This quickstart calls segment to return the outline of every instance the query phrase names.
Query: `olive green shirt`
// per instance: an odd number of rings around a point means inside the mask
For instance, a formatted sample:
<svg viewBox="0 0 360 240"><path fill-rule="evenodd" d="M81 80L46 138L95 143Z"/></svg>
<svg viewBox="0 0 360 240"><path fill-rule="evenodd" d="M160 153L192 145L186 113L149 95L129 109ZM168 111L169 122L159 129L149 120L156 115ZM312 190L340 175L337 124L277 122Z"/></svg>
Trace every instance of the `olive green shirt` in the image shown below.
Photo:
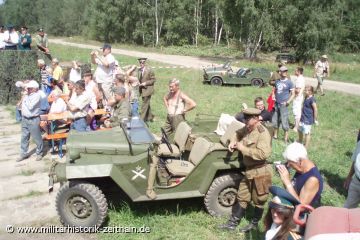
<svg viewBox="0 0 360 240"><path fill-rule="evenodd" d="M131 109L129 101L125 99L123 99L115 105L113 114L109 119L111 128L112 127L120 126L120 124L123 118L130 118L131 116Z"/></svg>
<svg viewBox="0 0 360 240"><path fill-rule="evenodd" d="M272 151L271 144L271 137L267 129L260 122L253 131L249 132L247 128L245 127L237 131L236 134L237 141L243 141L243 145L246 146L242 152L243 158L243 162L246 167L252 167L258 165L264 164L270 156Z"/></svg>
<svg viewBox="0 0 360 240"><path fill-rule="evenodd" d="M40 35L36 35L35 40L37 46L39 46L43 47L48 48L48 41L47 34L43 34L45 35L42 38Z"/></svg>

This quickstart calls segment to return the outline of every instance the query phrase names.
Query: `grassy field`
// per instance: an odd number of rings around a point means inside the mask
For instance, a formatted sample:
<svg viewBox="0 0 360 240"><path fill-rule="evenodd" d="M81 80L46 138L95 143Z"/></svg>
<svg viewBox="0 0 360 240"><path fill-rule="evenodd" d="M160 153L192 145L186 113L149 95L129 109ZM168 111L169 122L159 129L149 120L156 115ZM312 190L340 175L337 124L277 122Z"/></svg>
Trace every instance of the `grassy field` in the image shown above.
<svg viewBox="0 0 360 240"><path fill-rule="evenodd" d="M154 52L166 54L172 54L202 57L213 61L216 63L221 63L226 60L230 60L234 61L236 66L248 67L253 66L260 66L265 67L272 71L277 70L277 63L274 62L277 52L269 53L258 53L258 61L251 61L242 59L243 55L243 52L239 50L236 46L232 45L229 47L223 45L215 46L203 46L195 47L190 45L182 46L154 47L149 47L121 44L113 44L114 48L119 48L147 52ZM360 84L360 78L358 77L360 74L360 55L352 53L326 53L329 57L331 74L329 79L331 80L345 82ZM102 43L91 40L85 40L81 37L73 37L65 39L68 41L82 43L87 43L101 46ZM312 65L304 65L304 75L308 77L313 77L314 70ZM295 67L299 64L290 64L288 66L290 74L294 74Z"/></svg>
<svg viewBox="0 0 360 240"><path fill-rule="evenodd" d="M225 221L225 218L214 218L207 214L204 208L202 199L195 199L176 201L164 201L148 203L139 203L135 204L124 202L119 199L120 204L111 204L107 226L132 226L136 227L147 226L151 228L151 234L99 234L100 239L112 239L116 238L127 239L263 239L263 230L246 235L219 231L216 226ZM313 135L309 152L309 156L318 166L325 181L325 186L321 201L325 205L342 206L346 197L346 191L341 187L351 165L350 157L355 145L356 135L360 120L360 109L356 107L360 98L328 91L325 97L316 96L319 110L319 126L313 128ZM222 113L234 114L239 111L243 102L252 107L255 96L267 97L271 90L269 87L262 88L244 87L216 87L202 84L200 71L189 69L154 69L157 77L156 92L152 100L152 108L157 118L155 122L149 124L152 132L159 133L159 128L164 124L166 113L162 100L163 95L167 92L167 81L173 77L181 79L181 89L197 102L197 108L187 115L188 121L193 121L197 113L203 113L220 115ZM53 55L67 61L77 59L85 62L89 61L89 51L56 45L52 45ZM280 140L275 140L273 144L273 152L270 160L283 160L281 155L286 145ZM136 58L114 55L125 64L136 64ZM297 134L291 130L290 137L292 141L296 140ZM273 184L280 185L279 177L275 176ZM251 208L248 217L240 224L244 225L251 217ZM149 62L153 66L157 66L157 62Z"/></svg>

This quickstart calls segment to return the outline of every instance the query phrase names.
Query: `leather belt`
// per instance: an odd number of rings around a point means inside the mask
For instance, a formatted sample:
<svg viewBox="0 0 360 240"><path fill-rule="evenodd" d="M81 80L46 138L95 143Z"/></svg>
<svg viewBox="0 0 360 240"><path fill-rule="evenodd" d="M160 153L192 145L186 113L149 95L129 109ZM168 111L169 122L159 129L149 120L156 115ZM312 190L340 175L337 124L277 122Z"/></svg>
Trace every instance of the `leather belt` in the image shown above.
<svg viewBox="0 0 360 240"><path fill-rule="evenodd" d="M246 167L246 171L249 170L251 170L264 167L269 164L267 163L263 163L265 164L255 165L250 167Z"/></svg>
<svg viewBox="0 0 360 240"><path fill-rule="evenodd" d="M38 117L39 117L39 115L37 116L28 117L22 116L26 119L29 120L34 119Z"/></svg>

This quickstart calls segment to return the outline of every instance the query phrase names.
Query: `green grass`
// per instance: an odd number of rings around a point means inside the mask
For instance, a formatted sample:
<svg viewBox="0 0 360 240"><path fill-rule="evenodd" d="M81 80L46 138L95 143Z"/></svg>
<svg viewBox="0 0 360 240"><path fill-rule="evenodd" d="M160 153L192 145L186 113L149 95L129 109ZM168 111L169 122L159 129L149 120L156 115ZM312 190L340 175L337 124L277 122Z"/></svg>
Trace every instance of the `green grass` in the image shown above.
<svg viewBox="0 0 360 240"><path fill-rule="evenodd" d="M145 52L153 52L167 54L183 55L203 57L215 63L221 63L229 59L236 62L235 65L245 67L249 67L253 66L258 67L265 67L272 71L277 70L277 63L274 62L277 52L267 53L263 53L259 52L258 55L259 60L255 62L243 59L243 52L233 45L229 47L223 45L215 46L210 45L208 46L202 46L196 47L189 45L184 46L150 47L126 44L119 44L115 43L112 47ZM329 57L331 74L329 80L330 80L360 84L360 78L358 77L360 74L360 55L351 53L337 53L328 53ZM67 41L81 43L86 43L101 46L101 42L90 40L85 40L82 37L76 36L77 37L63 38ZM304 65L304 75L308 77L313 77L314 69L314 65ZM288 65L289 73L293 75L296 66L303 64L292 64Z"/></svg>
<svg viewBox="0 0 360 240"><path fill-rule="evenodd" d="M224 222L226 218L214 218L207 214L204 208L202 199L194 199L175 201L163 201L147 203L124 203L118 198L119 205L111 205L107 226L137 227L146 226L151 228L151 234L99 234L100 239L111 239L115 238L128 239L263 239L263 232L245 235L238 233L223 232L217 229L217 225ZM322 196L322 204L341 207L346 199L346 192L343 188L342 184L349 170L351 163L349 154L353 151L360 120L360 109L355 107L359 101L359 97L328 91L325 97L316 96L319 110L319 126L313 128L311 143L309 149L309 156L318 166L325 181L325 187ZM234 114L239 111L243 102L252 107L255 96L267 97L271 90L269 87L262 88L244 87L217 87L201 84L202 72L190 69L155 69L157 80L155 87L156 91L152 99L152 109L158 120L150 124L150 130L155 133L160 133L159 128L164 124L166 113L162 98L167 92L167 81L173 77L181 79L181 89L198 103L196 109L186 115L188 121L194 121L196 113L214 114L219 116L223 113ZM59 52L63 52L60 58L67 61L78 58L83 61L89 61L89 50L77 50L73 48L52 45L54 57ZM281 140L275 140L273 144L273 152L270 160L282 160L282 155L285 145ZM136 64L136 58L121 56L115 56L128 64ZM296 140L297 134L291 130L290 135L291 140ZM274 184L280 185L280 177L274 176ZM240 224L244 225L251 217L251 210L246 219ZM154 67L159 63L153 62L149 63ZM284 134L280 131L280 139Z"/></svg>

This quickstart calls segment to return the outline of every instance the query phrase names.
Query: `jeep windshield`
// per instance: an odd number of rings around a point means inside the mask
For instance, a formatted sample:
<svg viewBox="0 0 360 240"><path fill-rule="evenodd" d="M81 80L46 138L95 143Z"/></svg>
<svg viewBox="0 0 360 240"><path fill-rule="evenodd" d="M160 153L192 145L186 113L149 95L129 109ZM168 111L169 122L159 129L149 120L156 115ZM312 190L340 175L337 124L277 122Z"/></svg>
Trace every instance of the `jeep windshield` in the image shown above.
<svg viewBox="0 0 360 240"><path fill-rule="evenodd" d="M148 129L146 125L143 121L143 120L138 117L133 117L130 119L123 119L121 126L124 131L125 134L130 143L135 144L140 144L153 143L155 140L154 136L151 133Z"/></svg>

